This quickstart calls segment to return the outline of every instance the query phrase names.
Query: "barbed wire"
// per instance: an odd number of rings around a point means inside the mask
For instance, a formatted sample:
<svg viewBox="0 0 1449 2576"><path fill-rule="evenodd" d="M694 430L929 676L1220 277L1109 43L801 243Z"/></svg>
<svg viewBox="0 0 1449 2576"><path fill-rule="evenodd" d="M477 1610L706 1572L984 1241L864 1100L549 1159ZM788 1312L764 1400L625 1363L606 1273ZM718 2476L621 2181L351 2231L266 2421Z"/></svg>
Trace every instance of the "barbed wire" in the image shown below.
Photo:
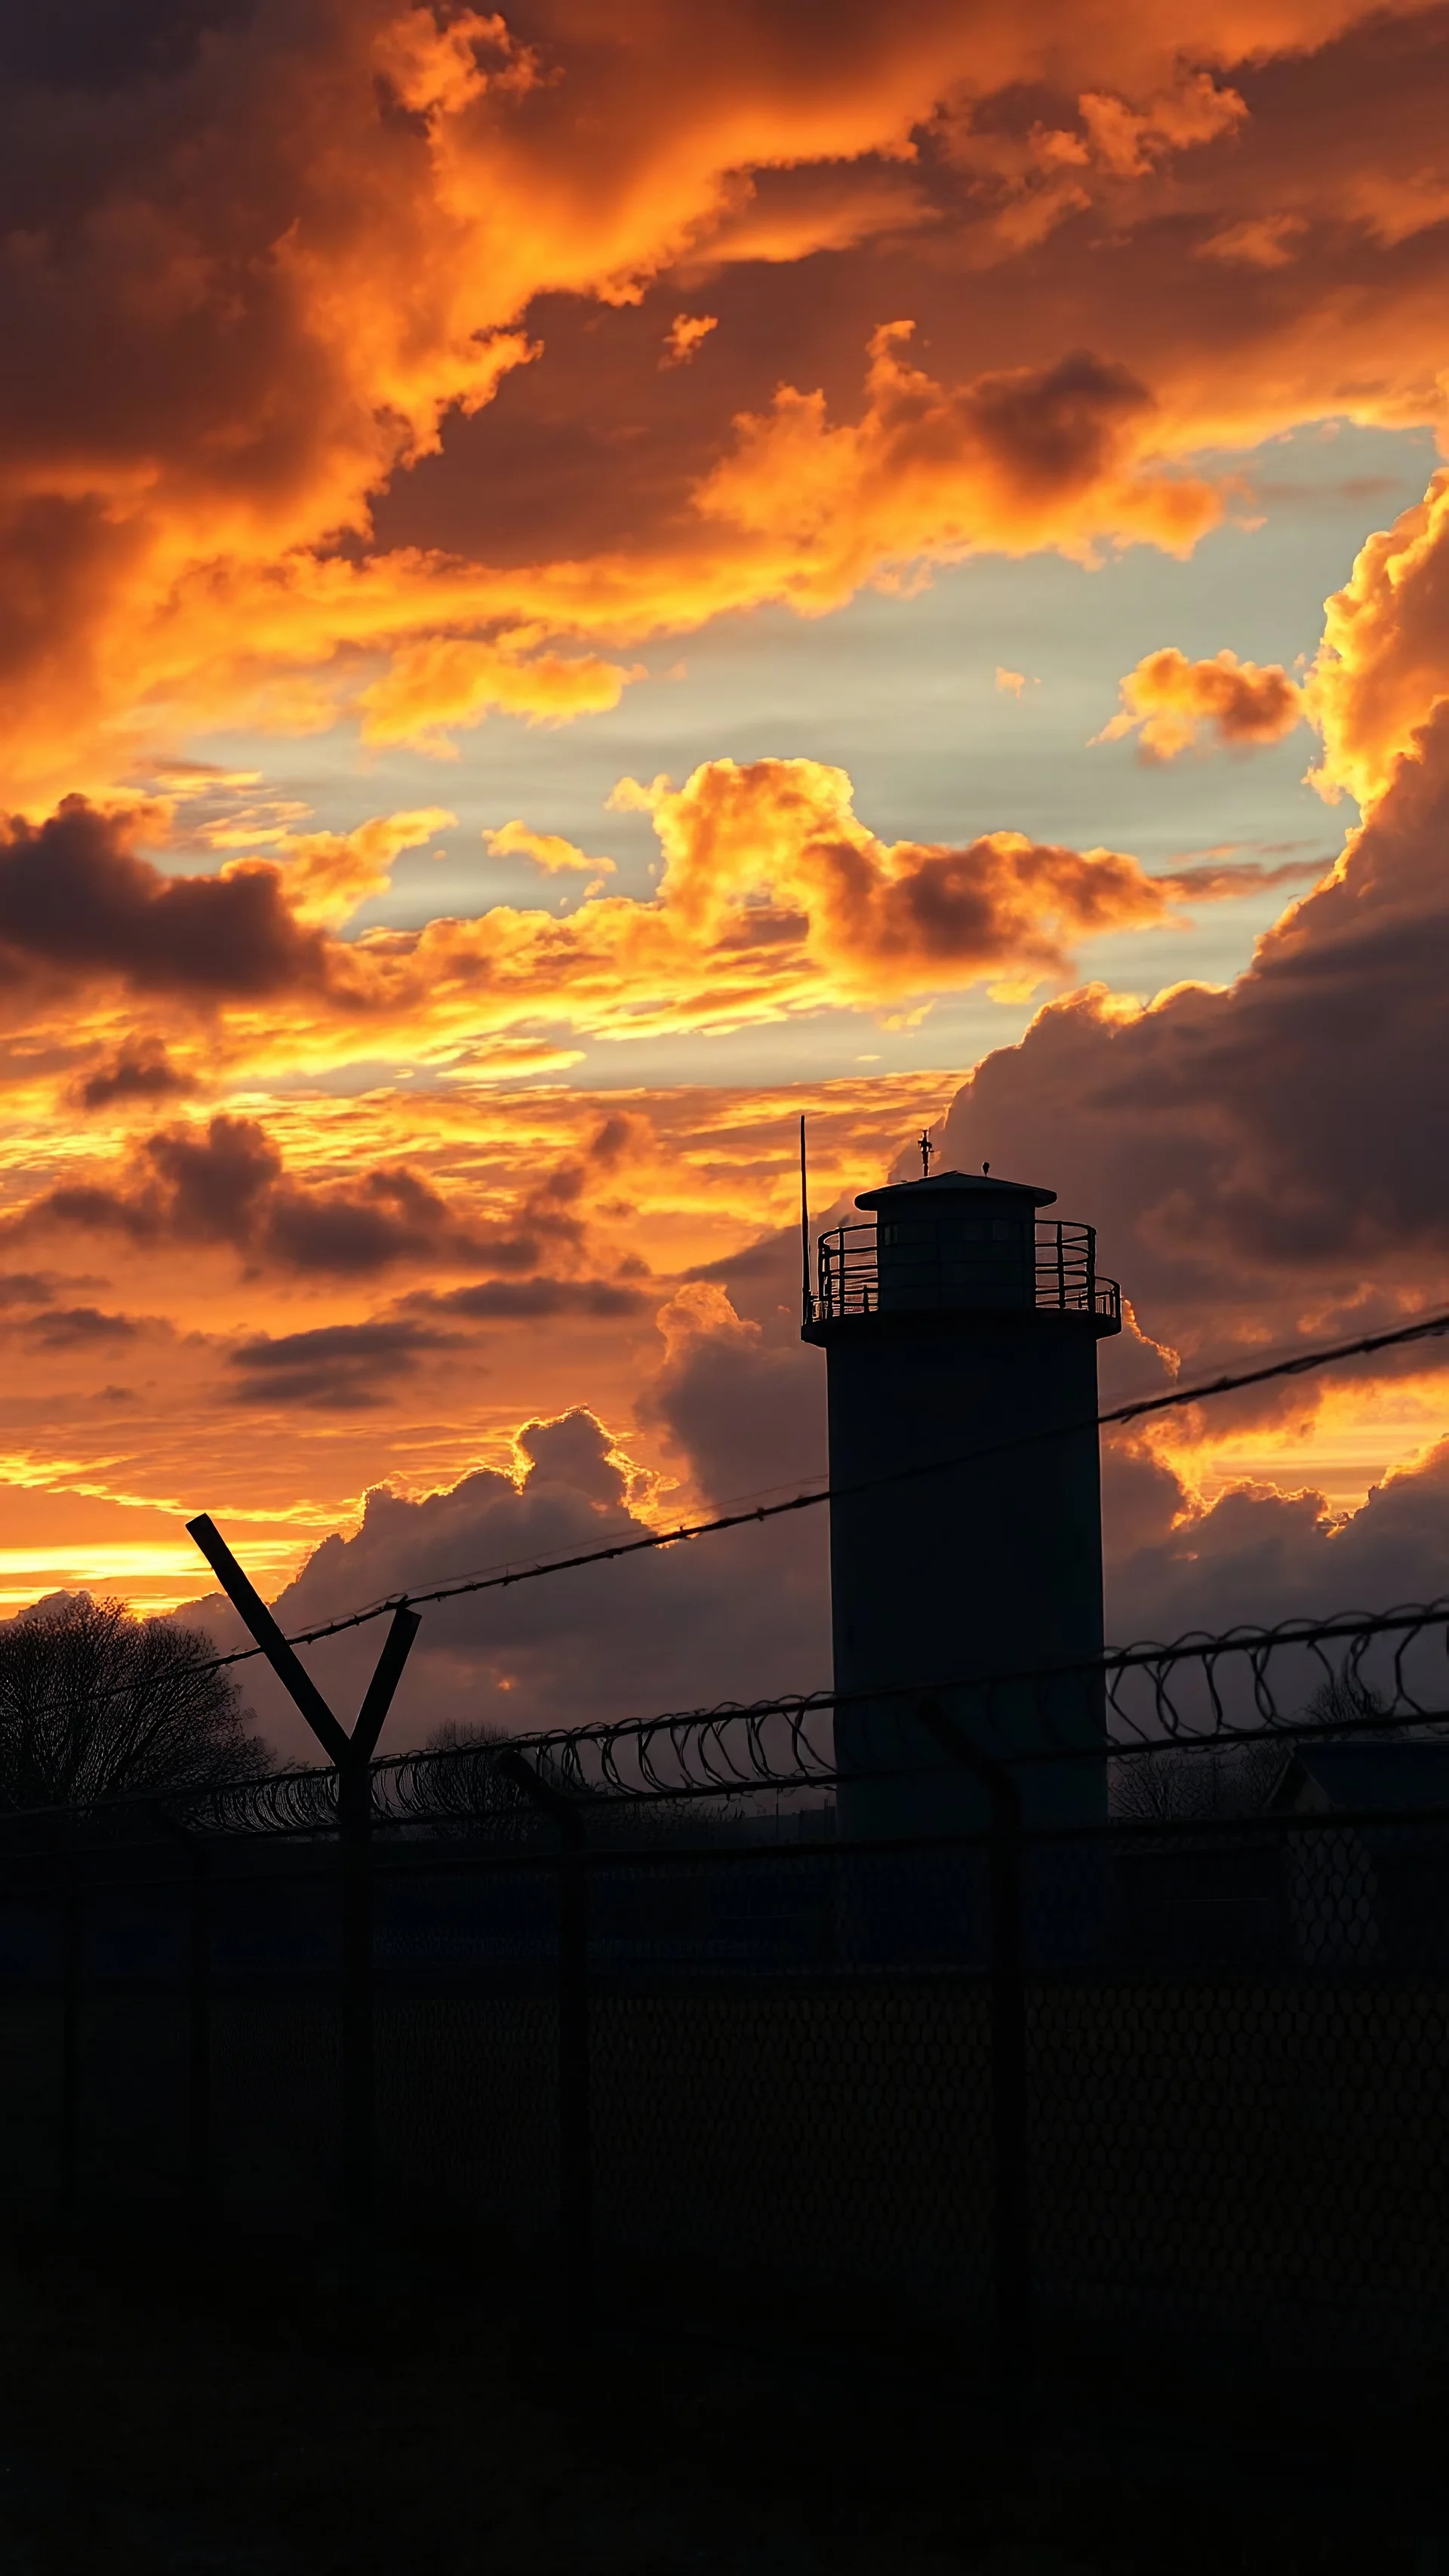
<svg viewBox="0 0 1449 2576"><path fill-rule="evenodd" d="M402 1607L418 1608L577 1570L771 1520L781 1516L890 1487L926 1475L948 1473L1033 1445L1125 1425L1147 1416L1449 1333L1449 1310L1405 1326L1292 1355L1259 1367L1129 1402L1097 1414L1010 1435L944 1458L917 1462L873 1476L825 1486L784 1499L526 1565L448 1581L423 1589L399 1589L356 1609L288 1634L283 1642L293 1647L319 1643L370 1624ZM195 1674L228 1669L263 1656L264 1649L254 1644L218 1653L188 1668ZM119 1683L67 1704L90 1705L122 1694L131 1685Z"/></svg>
<svg viewBox="0 0 1449 2576"><path fill-rule="evenodd" d="M829 1690L478 1740L383 1757L372 1765L374 1819L388 1825L486 1824L501 1838L530 1829L518 1792L497 1767L505 1754L533 1761L552 1787L594 1807L839 1787L859 1778L948 1773L952 1766L922 1736L915 1717L922 1701L945 1697L978 1748L1012 1764L1127 1757L1449 1725L1443 1649L1449 1649L1449 1597L1375 1614L1351 1613L1138 1644L1083 1663L910 1683L850 1693ZM184 1800L193 1827L215 1832L305 1833L330 1830L336 1823L336 1774L329 1768L296 1768ZM866 1718L862 1743L842 1763L835 1718ZM1416 1672L1413 1652L1443 1631L1433 1671Z"/></svg>
<svg viewBox="0 0 1449 2576"><path fill-rule="evenodd" d="M524 1566L449 1581L423 1589L401 1588L352 1611L287 1636L291 1646L318 1643L384 1617L401 1605L419 1607L574 1570L749 1525L934 1473L945 1473L1039 1442L1125 1425L1139 1418L1449 1332L1448 1310L1411 1325L1298 1354L1249 1370L1131 1402L1094 1415L977 1445L963 1453L797 1494L780 1502L761 1505ZM255 1659L263 1651L254 1645L216 1656L211 1669Z"/></svg>

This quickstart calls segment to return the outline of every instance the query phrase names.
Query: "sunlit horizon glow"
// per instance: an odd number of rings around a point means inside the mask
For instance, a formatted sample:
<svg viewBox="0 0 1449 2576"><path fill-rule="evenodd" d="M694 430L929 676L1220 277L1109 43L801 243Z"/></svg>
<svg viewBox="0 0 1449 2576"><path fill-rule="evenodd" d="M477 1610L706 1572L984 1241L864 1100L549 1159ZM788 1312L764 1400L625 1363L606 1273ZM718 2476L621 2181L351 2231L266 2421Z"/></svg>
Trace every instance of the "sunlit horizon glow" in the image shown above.
<svg viewBox="0 0 1449 2576"><path fill-rule="evenodd" d="M188 34L153 0L130 0L94 66L31 47L7 75L7 388L0 400L0 587L6 694L0 846L0 1323L10 1363L0 1445L0 1597L91 1587L166 1609L211 1592L180 1523L209 1508L275 1594L335 1535L325 1567L386 1568L472 1504L657 1514L816 1473L824 1434L796 1324L796 1126L809 1119L814 1215L833 1222L930 1127L948 1156L1018 1169L1098 1227L1141 1327L1104 1355L1104 1397L1379 1323L1449 1296L1440 1114L1449 488L1444 301L1449 6L1298 0L1158 8L952 6L614 11L607 34L572 0L489 13L378 0L235 7ZM1161 1571L1179 1530L1228 1531L1222 1498L1265 1496L1241 1580L1266 1603L1388 1528L1371 1579L1437 1562L1445 1374L1425 1355L1155 1433L1161 1485L1108 1486L1109 1550Z"/></svg>

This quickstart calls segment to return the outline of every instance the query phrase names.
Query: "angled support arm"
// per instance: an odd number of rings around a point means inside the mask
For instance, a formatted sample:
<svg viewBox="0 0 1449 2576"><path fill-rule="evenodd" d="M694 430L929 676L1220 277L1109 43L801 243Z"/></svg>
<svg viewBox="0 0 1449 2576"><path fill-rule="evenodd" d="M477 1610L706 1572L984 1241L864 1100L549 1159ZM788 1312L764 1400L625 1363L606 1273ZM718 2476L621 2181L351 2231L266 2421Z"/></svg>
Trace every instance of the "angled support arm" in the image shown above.
<svg viewBox="0 0 1449 2576"><path fill-rule="evenodd" d="M352 1759L370 1762L421 1621L420 1615L402 1602L396 1609L350 1738L350 1751Z"/></svg>
<svg viewBox="0 0 1449 2576"><path fill-rule="evenodd" d="M345 1765L351 1743L323 1696L207 1514L202 1514L187 1524L187 1531L211 1566L236 1611L334 1764Z"/></svg>
<svg viewBox="0 0 1449 2576"><path fill-rule="evenodd" d="M406 1603L398 1605L351 1735L346 1732L207 1514L201 1514L187 1524L187 1530L214 1571L228 1598L335 1767L341 1772L370 1762L421 1620Z"/></svg>

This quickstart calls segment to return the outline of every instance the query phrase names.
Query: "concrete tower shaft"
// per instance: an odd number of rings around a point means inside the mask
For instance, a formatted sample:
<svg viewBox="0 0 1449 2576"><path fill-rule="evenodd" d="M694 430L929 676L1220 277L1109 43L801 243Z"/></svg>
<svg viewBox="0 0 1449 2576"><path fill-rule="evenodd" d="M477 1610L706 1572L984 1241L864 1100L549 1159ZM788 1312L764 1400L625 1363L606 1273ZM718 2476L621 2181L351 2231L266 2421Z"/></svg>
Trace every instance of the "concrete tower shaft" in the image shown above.
<svg viewBox="0 0 1449 2576"><path fill-rule="evenodd" d="M1043 1217L1053 1192L996 1178L949 1173L863 1193L855 1203L874 1221L835 1229L818 1243L818 1286L802 1335L827 1351L831 1486L847 1489L830 1506L835 1688L856 1698L836 1716L841 1771L860 1775L840 1792L843 1830L886 1834L978 1820L979 1792L965 1780L951 1787L945 1814L941 1781L889 1781L884 1775L916 1760L940 1762L906 1702L869 1695L1089 1663L1103 1646L1097 1340L1121 1329L1117 1283L1097 1277L1092 1227ZM985 1752L1001 1755L1073 1748L1077 1758L1024 1766L1019 1779L1030 1819L1087 1822L1105 1811L1101 1694L1078 1678L982 1693L963 1687L942 1700ZM975 1449L992 1451L979 1465L948 1464Z"/></svg>

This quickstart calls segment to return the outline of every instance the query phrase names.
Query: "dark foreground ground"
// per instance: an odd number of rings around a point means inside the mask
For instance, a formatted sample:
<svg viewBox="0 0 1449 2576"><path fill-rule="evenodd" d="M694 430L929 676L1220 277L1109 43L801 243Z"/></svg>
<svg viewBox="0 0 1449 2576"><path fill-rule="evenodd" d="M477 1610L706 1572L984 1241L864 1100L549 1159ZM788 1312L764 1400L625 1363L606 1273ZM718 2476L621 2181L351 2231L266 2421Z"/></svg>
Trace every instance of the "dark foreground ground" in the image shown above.
<svg viewBox="0 0 1449 2576"><path fill-rule="evenodd" d="M614 2329L577 2355L557 2336L546 2292L383 2298L365 2323L266 2252L182 2259L35 2238L0 2255L0 2569L4 2576L493 2576L1110 2576L1449 2576L1449 2520L1433 2503L1449 2415L1432 2386L1398 2396L1366 2381L1333 2442L1244 2425L1241 2392L1207 2396L1176 2435L1119 2419L1070 2429L1061 2400L1039 2406L1026 2451L927 2363L872 2388L828 2337L809 2362L785 2361L774 2333L755 2350Z"/></svg>

